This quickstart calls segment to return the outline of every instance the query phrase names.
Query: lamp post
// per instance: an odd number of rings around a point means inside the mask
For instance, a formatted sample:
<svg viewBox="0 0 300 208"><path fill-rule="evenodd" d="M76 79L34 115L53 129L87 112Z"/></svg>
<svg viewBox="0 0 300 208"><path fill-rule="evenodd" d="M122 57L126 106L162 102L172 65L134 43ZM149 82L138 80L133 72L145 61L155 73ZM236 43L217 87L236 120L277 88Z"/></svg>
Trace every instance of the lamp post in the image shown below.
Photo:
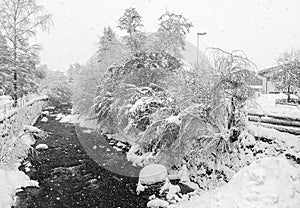
<svg viewBox="0 0 300 208"><path fill-rule="evenodd" d="M206 35L206 32L202 32L204 33L197 33L197 65L196 66L198 67L199 60L198 62L199 56L198 58L199 52L199 36L202 35Z"/></svg>

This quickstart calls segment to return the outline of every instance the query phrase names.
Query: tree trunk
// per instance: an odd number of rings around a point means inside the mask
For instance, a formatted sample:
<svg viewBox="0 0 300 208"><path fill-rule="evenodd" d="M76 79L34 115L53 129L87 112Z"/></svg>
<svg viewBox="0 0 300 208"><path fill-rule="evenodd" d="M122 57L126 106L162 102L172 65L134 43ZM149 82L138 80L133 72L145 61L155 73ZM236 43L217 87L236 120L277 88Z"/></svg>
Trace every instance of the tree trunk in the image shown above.
<svg viewBox="0 0 300 208"><path fill-rule="evenodd" d="M290 95L291 94L290 90L290 86L288 86L288 91L287 96L288 94L287 102L290 103L291 102Z"/></svg>
<svg viewBox="0 0 300 208"><path fill-rule="evenodd" d="M13 98L14 100L13 107L17 107L17 102L18 98L17 91L18 91L17 80L18 76L17 75L17 38L16 23L17 21L16 14L15 12L14 21L14 30L13 47L13 63L14 71L13 77L14 75L13 84Z"/></svg>

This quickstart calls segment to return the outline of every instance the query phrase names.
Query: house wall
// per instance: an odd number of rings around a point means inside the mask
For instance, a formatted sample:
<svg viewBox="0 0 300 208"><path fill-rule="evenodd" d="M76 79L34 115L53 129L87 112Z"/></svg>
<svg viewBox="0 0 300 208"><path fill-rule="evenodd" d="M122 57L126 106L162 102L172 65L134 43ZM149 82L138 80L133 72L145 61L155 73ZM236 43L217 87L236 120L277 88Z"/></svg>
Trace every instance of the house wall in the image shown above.
<svg viewBox="0 0 300 208"><path fill-rule="evenodd" d="M267 94L269 93L273 93L278 92L278 91L274 85L271 81L270 78L268 78L260 76L260 78L261 78L263 82L262 85L262 90L263 88L262 92Z"/></svg>

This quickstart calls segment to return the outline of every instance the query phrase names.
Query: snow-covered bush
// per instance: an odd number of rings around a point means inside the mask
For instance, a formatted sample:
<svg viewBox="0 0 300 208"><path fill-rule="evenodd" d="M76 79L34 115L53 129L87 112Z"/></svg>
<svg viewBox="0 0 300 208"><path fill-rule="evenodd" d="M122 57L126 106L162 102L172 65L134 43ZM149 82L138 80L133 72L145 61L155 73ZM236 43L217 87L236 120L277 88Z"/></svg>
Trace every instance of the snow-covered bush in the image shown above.
<svg viewBox="0 0 300 208"><path fill-rule="evenodd" d="M98 86L98 91L93 108L95 111L101 127L106 131L116 132L118 127L126 133L135 135L141 131L145 131L150 122L150 116L159 109L169 105L170 102L163 87L160 85L180 67L180 62L167 54L151 52L142 52L140 53L134 54L122 64L117 66L113 66L109 68L110 77L105 80L102 85Z"/></svg>

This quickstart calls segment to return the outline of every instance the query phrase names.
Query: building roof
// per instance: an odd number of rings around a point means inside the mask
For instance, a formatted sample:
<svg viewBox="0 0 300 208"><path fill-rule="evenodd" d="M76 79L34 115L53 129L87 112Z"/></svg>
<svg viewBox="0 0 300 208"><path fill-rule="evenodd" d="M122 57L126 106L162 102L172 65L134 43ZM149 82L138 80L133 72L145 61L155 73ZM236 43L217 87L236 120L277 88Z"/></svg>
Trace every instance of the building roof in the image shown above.
<svg viewBox="0 0 300 208"><path fill-rule="evenodd" d="M275 72L279 70L279 66L275 66L265 69L262 70L258 72L259 77L260 76L267 77L271 77L274 73Z"/></svg>

